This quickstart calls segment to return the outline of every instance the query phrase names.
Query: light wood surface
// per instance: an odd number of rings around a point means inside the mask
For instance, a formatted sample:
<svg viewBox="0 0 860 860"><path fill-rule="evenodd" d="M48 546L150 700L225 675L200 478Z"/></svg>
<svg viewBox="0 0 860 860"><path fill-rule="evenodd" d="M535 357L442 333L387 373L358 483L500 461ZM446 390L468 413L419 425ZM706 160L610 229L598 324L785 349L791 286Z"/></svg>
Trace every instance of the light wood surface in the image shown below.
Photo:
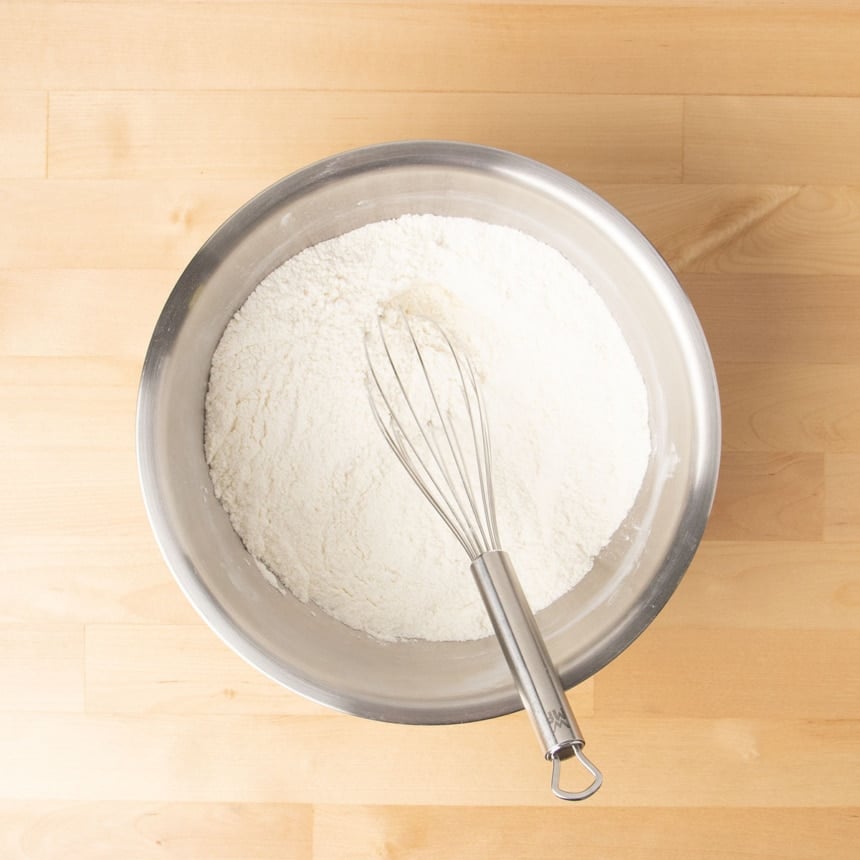
<svg viewBox="0 0 860 860"><path fill-rule="evenodd" d="M0 2L0 546L0 857L11 860L153 858L220 860L396 858L854 858L860 849L860 144L860 6L852 0L690 0L522 3ZM171 578L150 534L137 484L133 436L137 375L155 319L179 272L215 227L254 193L297 166L354 145L410 137L456 138L501 146L538 158L587 182L633 219L673 265L702 320L717 363L724 414L724 451L718 495L705 540L678 592L650 629L610 666L570 694L607 781L592 801L573 807L554 802L524 714L477 725L428 728L383 725L336 714L281 689L243 663L198 619Z"/></svg>

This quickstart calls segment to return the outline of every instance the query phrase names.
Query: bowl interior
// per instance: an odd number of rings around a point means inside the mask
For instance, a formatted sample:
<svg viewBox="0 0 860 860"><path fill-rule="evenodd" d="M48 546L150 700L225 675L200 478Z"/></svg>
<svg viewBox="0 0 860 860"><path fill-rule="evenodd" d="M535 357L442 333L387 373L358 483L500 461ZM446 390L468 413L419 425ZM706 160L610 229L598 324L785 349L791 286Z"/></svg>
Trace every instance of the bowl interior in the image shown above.
<svg viewBox="0 0 860 860"><path fill-rule="evenodd" d="M417 723L460 722L503 714L521 706L495 639L461 643L379 642L272 588L259 573L213 493L202 445L204 399L212 354L228 321L265 274L304 248L371 222L413 213L466 216L519 229L556 248L586 275L616 318L637 361L648 390L653 451L643 486L632 510L587 577L537 617L566 687L575 685L605 665L647 626L674 590L701 537L713 497L719 448L719 409L712 363L699 323L670 270L646 240L606 202L577 183L545 167L509 153L461 144L412 143L383 145L349 153L307 168L267 189L228 220L203 247L180 278L157 324L144 366L138 409L138 458L147 509L163 554L189 599L224 640L260 670L294 690L333 707L370 718Z"/></svg>

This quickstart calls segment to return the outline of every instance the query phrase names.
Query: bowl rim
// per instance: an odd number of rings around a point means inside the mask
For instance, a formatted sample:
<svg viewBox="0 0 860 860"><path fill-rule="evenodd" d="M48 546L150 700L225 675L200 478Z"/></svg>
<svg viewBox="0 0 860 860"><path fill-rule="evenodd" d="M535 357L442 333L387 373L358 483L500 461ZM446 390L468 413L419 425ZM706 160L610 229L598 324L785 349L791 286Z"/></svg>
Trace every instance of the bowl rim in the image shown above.
<svg viewBox="0 0 860 860"><path fill-rule="evenodd" d="M192 257L175 284L157 320L141 370L136 413L136 447L138 475L148 520L163 558L185 597L216 635L240 657L274 681L318 703L349 714L389 722L413 724L449 724L494 718L523 708L516 694L500 693L466 714L442 707L431 712L410 707L386 706L345 697L292 671L248 637L214 597L184 553L163 506L153 468L155 448L149 426L155 392L163 367L162 354L171 332L186 315L192 297L224 247L233 247L236 235L290 198L306 193L333 180L383 167L422 166L488 170L527 179L541 191L570 206L574 198L604 230L628 241L635 248L639 266L649 267L675 301L673 307L690 335L695 362L687 367L694 386L709 406L698 413L700 447L695 479L677 531L679 538L670 556L649 582L638 611L628 615L577 671L560 671L566 690L597 672L627 648L648 627L676 590L700 543L713 504L720 461L721 423L717 378L709 347L695 311L666 261L642 232L604 198L572 177L536 160L500 148L446 140L406 140L375 144L345 151L304 166L264 188L223 221Z"/></svg>

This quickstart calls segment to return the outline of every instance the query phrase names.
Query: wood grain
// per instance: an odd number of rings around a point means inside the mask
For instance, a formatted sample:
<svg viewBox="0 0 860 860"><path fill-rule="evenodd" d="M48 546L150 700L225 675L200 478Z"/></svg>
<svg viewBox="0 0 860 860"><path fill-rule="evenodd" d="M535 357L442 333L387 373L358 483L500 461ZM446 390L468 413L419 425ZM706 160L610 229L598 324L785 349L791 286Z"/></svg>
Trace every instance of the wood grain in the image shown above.
<svg viewBox="0 0 860 860"><path fill-rule="evenodd" d="M548 789L550 775L523 712L493 722L491 749L485 724L431 727L389 725L343 716L254 716L252 732L245 716L211 715L101 715L0 713L0 754L8 766L0 773L0 799L181 801L433 805L558 806ZM601 767L612 777L590 806L734 807L780 805L800 808L858 804L860 792L854 773L860 762L860 751L853 721L654 717L636 715L589 720L589 745L601 753ZM810 783L808 773L817 768L829 774L829 779ZM660 780L653 780L655 760L662 763Z"/></svg>
<svg viewBox="0 0 860 860"><path fill-rule="evenodd" d="M423 93L349 91L333 91L323 100L313 91L215 92L57 92L51 96L49 176L81 178L184 177L199 174L221 178L259 176L268 182L320 157L384 140L449 138L511 149L588 180L620 182L677 182L681 175L681 97L555 94L435 92Z"/></svg>
<svg viewBox="0 0 860 860"><path fill-rule="evenodd" d="M17 361L2 380L16 379L45 382L50 379L59 384L85 379L104 384L136 386L142 357L161 309L178 276L175 270L24 269L0 271L0 356L37 359L68 357L71 361ZM101 357L102 361L82 362L84 356ZM38 300L39 314L33 314L34 299ZM129 307L135 307L134 315L126 312Z"/></svg>
<svg viewBox="0 0 860 860"><path fill-rule="evenodd" d="M760 93L857 95L860 90L860 59L856 53L857 10L835 10L823 17L813 9L697 8L509 6L440 4L429 17L421 4L400 4L392 26L391 7L352 3L345 6L286 3L210 3L203 40L197 9L187 4L68 4L10 10L12 19L41 14L46 24L35 54L11 56L14 85L46 86L53 89L302 89L326 91L341 89L390 89L394 80L402 91L669 93L725 93L739 90Z"/></svg>
<svg viewBox="0 0 860 860"><path fill-rule="evenodd" d="M3 74L0 78L0 88L13 91L33 90L43 90L45 86L45 74L47 38L47 27L50 11L46 4L32 4L19 2L0 4L0 55L3 59Z"/></svg>
<svg viewBox="0 0 860 860"><path fill-rule="evenodd" d="M334 712L288 691L252 668L223 644L208 627L201 625L125 625L89 624L86 629L86 709L92 713L140 713L309 714L332 716Z"/></svg>
<svg viewBox="0 0 860 860"><path fill-rule="evenodd" d="M223 180L191 179L157 183L141 180L118 180L114 181L18 180L0 181L0 221L6 225L0 236L0 268L19 269L95 268L118 269L175 269L177 274L217 226L266 184L257 180Z"/></svg>
<svg viewBox="0 0 860 860"><path fill-rule="evenodd" d="M173 269L179 271L221 222L267 184L259 179L188 179L179 180L0 180L0 219L9 226L0 236L0 269L62 269L66 268ZM593 187L635 222L679 273L822 275L841 276L844 283L855 283L860 270L860 188L757 186L704 186L680 184L639 185L592 183ZM62 236L63 241L44 243L44 235Z"/></svg>
<svg viewBox="0 0 860 860"><path fill-rule="evenodd" d="M820 454L740 452L723 452L716 497L706 533L708 540L818 540L822 538L824 518L824 457Z"/></svg>
<svg viewBox="0 0 860 860"><path fill-rule="evenodd" d="M45 93L40 91L30 92L13 91L7 92L0 90L0 177L11 177L20 178L44 176L46 171L47 121L47 101Z"/></svg>
<svg viewBox="0 0 860 860"><path fill-rule="evenodd" d="M50 534L74 535L103 533L105 528L115 528L125 533L140 526L143 508L135 478L136 466L130 417L134 411L135 391L133 387L78 384L32 386L15 382L0 386L0 406L10 417L0 428L0 441L8 455L0 474L20 490L14 494L4 496L0 504L3 519L10 532L18 538ZM87 504L70 506L69 499L78 497L85 492Z"/></svg>
<svg viewBox="0 0 860 860"><path fill-rule="evenodd" d="M860 102L851 98L831 98L716 96L712 97L686 97L684 103L684 180L689 182L764 183L805 184L812 182L828 185L857 184L860 180Z"/></svg>
<svg viewBox="0 0 860 860"><path fill-rule="evenodd" d="M829 454L826 459L825 485L826 489L824 534L826 540L860 540L860 454Z"/></svg>
<svg viewBox="0 0 860 860"><path fill-rule="evenodd" d="M0 452L0 781L0 855L5 859L327 860L359 858L516 858L853 860L859 843L860 473L860 12L856 0L578 0L418 3L399 0L47 2L0 2ZM607 776L599 795L572 810L550 798L547 771L524 713L479 724L430 728L384 725L336 714L297 697L252 670L203 625L165 567L146 520L136 478L133 417L141 362L159 310L182 269L213 230L252 195L292 169L351 146L419 136L471 140L521 151L585 181L633 220L675 269L702 322L716 362L723 412L723 462L710 528L677 592L649 629L608 667L570 693L593 755Z"/></svg>
<svg viewBox="0 0 860 860"><path fill-rule="evenodd" d="M107 800L99 802L32 802L0 801L0 849L5 860L52 860L59 856L71 860L115 860L119 857L137 860L238 860L281 860L286 856L300 860L312 858L313 809L308 805L209 803L161 803L119 802Z"/></svg>
<svg viewBox="0 0 860 860"><path fill-rule="evenodd" d="M775 7L787 7L795 9L808 10L814 8L830 11L854 8L854 0L657 0L574 0L498 0L493 5L500 6L508 6L609 7L649 7L658 6L662 8L677 7L692 8L720 6L734 8L744 7L765 9ZM319 5L328 4L334 7L342 7L351 5L364 6L369 5L369 0L315 0ZM446 4L463 8L472 5L486 5L486 0L445 0ZM126 3L135 3L139 0L86 0L90 2L114 6ZM373 0L373 5L398 7L403 5L402 0ZM199 4L207 0L163 0L161 2ZM262 0L232 0L236 3L259 4ZM44 4L55 3L66 3L70 0L43 0Z"/></svg>
<svg viewBox="0 0 860 860"><path fill-rule="evenodd" d="M255 860L281 860L285 855L298 860L362 860L369 857L432 859L444 856L539 856L554 860L567 860L573 844L582 860L625 860L645 848L662 857L699 854L703 835L714 858L754 856L763 860L806 860L809 844L815 843L828 858L843 860L856 829L856 814L849 808L810 809L799 817L796 810L783 808L720 809L692 808L679 815L677 811L657 808L582 808L572 817L562 809L526 807L433 807L326 805L159 803L103 802L0 802L0 844L7 860L52 860L60 853L69 860L115 860L117 854L142 860L247 860L250 843Z"/></svg>
<svg viewBox="0 0 860 860"><path fill-rule="evenodd" d="M0 572L4 595L0 619L16 621L160 620L180 622L195 618L164 568L147 527L136 482L132 423L138 363L87 359L29 358L0 358L0 409L7 418L0 426L0 440L7 455L0 463L0 479L17 490L1 502L5 556ZM83 498L85 503L70 505L69 500Z"/></svg>
<svg viewBox="0 0 860 860"><path fill-rule="evenodd" d="M84 631L83 626L70 624L0 624L0 690L7 691L0 698L0 711L43 711L74 712L83 710L84 698L84 670L83 665ZM8 695L8 691L14 691L14 695Z"/></svg>
<svg viewBox="0 0 860 860"><path fill-rule="evenodd" d="M854 187L745 185L712 185L676 184L656 188L652 185L604 185L596 182L595 188L630 218L661 251L675 271L746 275L793 274L815 276L860 274L860 190Z"/></svg>
<svg viewBox="0 0 860 860"><path fill-rule="evenodd" d="M32 385L21 379L0 385L0 401L12 417L0 430L0 444L21 456L39 456L57 452L61 457L68 453L97 449L104 457L91 476L94 481L109 480L111 471L125 464L124 457L134 452L126 433L128 412L134 402L136 390L134 385L98 385L81 380L77 384L50 382ZM80 476L80 465L73 462L58 463L57 481L62 481L65 473L71 481ZM56 413L85 400L90 409L69 410L66 420L60 425L51 420ZM8 362L21 368L22 361Z"/></svg>
<svg viewBox="0 0 860 860"><path fill-rule="evenodd" d="M860 453L860 364L837 364L762 362L723 362L716 366L722 404L723 449L733 451L829 451L843 453ZM835 358L838 354L831 342L831 353Z"/></svg>
<svg viewBox="0 0 860 860"><path fill-rule="evenodd" d="M825 364L860 365L860 341L857 337L856 323L860 316L860 278L835 276L822 277L740 273L736 274L684 274L680 279L699 316L716 362L763 362L773 364ZM843 409L842 403L832 403L832 410Z"/></svg>
<svg viewBox="0 0 860 860"><path fill-rule="evenodd" d="M656 808L613 809L580 806L572 816L563 809L473 807L467 810L451 807L322 806L316 808L314 820L314 856L326 860L358 860L369 857L432 859L443 857L539 857L548 860L622 860L649 855L665 858L756 858L760 860L807 860L812 844L822 857L847 860L857 825L856 814L850 809L810 809L799 818L796 810L773 808L727 809L690 808L682 812Z"/></svg>
<svg viewBox="0 0 860 860"><path fill-rule="evenodd" d="M604 717L635 715L707 717L717 714L724 718L826 719L836 712L848 719L860 719L860 670L853 652L857 630L789 630L733 629L726 624L711 629L671 627L651 629L600 674L595 697L595 713L598 721ZM720 619L722 604L716 601L711 603L712 612ZM793 654L790 661L783 659L787 653Z"/></svg>
<svg viewBox="0 0 860 860"><path fill-rule="evenodd" d="M13 534L11 528L4 524L4 557L0 572L3 600L0 604L0 622L69 623L123 623L192 624L198 621L198 616L179 590L167 569L144 520L138 517L121 529L104 525L99 528L67 529L52 522L41 531L31 530L29 534Z"/></svg>
<svg viewBox="0 0 860 860"><path fill-rule="evenodd" d="M13 486L20 486L25 476L29 478L23 491L4 498L0 504L0 516L5 522L5 527L19 539L43 536L98 536L111 529L125 535L137 530L145 514L136 479L134 450L94 452L98 449L98 437L89 448L44 448L33 447L13 452L17 462L0 472L3 479L16 479ZM97 468L85 461L98 455ZM70 505L70 499L83 500L78 504Z"/></svg>
<svg viewBox="0 0 860 860"><path fill-rule="evenodd" d="M703 7L758 8L787 7L795 9L808 10L814 8L830 11L854 8L854 0L657 0L575 0L498 0L493 5L500 6L507 6L610 7L649 7L658 6L662 8L675 7L694 8ZM353 5L364 6L369 5L368 0L316 0L318 5L327 4L336 7ZM462 8L472 5L486 5L486 0L445 0L446 3ZM124 3L135 3L139 0L87 0L91 2L114 6ZM398 7L403 5L402 0L373 0L373 5ZM198 4L207 0L162 0L162 2ZM237 3L259 3L261 0L232 0ZM44 3L66 3L70 0L43 0Z"/></svg>
<svg viewBox="0 0 860 860"><path fill-rule="evenodd" d="M654 624L659 628L674 626L703 629L808 630L857 630L860 626L860 567L857 562L860 543L833 544L793 541L707 541L702 545L676 593Z"/></svg>

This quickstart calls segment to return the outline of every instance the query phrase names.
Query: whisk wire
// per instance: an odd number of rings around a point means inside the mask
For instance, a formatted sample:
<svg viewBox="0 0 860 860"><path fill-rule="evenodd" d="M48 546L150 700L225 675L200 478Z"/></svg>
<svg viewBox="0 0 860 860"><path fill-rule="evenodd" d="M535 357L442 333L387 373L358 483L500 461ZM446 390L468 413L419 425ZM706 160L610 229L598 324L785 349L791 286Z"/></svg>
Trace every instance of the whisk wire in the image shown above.
<svg viewBox="0 0 860 860"><path fill-rule="evenodd" d="M396 419L392 418L392 423L390 427L386 425L371 394L370 399L371 410L377 424L390 447L413 481L418 487L452 532L459 540L467 553L472 553L472 547L464 541L456 523L452 518L453 512L449 513L437 500L424 483L424 476L414 466L412 461L406 453L403 447L403 433L398 429ZM433 481L432 475L428 472L423 462L417 454L412 454L421 464L431 481Z"/></svg>
<svg viewBox="0 0 860 860"><path fill-rule="evenodd" d="M441 487L436 475L407 431L393 406L370 354L369 345L369 335L365 336L365 350L370 376L368 380L368 393L373 414L386 440L410 476L472 559L481 553L473 531L469 527L464 507L436 442L421 421L407 392L398 364L394 359L380 317L377 321L381 344L394 379L409 413L446 487ZM375 397L381 399L389 423L382 417Z"/></svg>
<svg viewBox="0 0 860 860"><path fill-rule="evenodd" d="M431 379L423 353L408 318L401 312L403 321L407 328L442 430L459 478L459 483L453 480L449 469L444 465L446 458L440 456L440 466L443 470L449 489L455 497L460 508L467 520L469 531L477 550L476 557L490 548L490 541L485 531L479 509L476 503L471 473L466 462L458 435L452 426L451 412L444 413L439 404L436 388ZM471 405L458 355L446 333L438 324L430 322L444 341L457 367L462 387L462 392L474 440L474 422ZM465 495L473 519L468 519L466 507L460 495L461 488ZM481 464L477 446L475 452L478 460L477 469L480 474Z"/></svg>
<svg viewBox="0 0 860 860"><path fill-rule="evenodd" d="M473 382L479 413L479 425L481 429L481 448L486 465L481 474L485 482L483 489L485 512L489 526L494 548L501 548L497 521L492 469L491 443L488 429L488 423L482 393L473 377Z"/></svg>
<svg viewBox="0 0 860 860"><path fill-rule="evenodd" d="M470 548L468 552L480 553L480 538L474 528L462 496L464 489L468 497L461 465L455 461L455 466L461 478L460 484L455 480L443 451L442 442L437 438L440 426L449 451L453 452L452 433L445 420L422 351L406 313L400 310L400 319L409 336L435 410L438 425L431 419L423 422L417 413L412 399L407 392L402 373L393 359L380 318L379 323L384 348L403 397L435 464L440 472L450 495L442 498L454 514ZM432 473L412 443L409 434L402 433L432 481ZM437 482L433 479L434 486L442 492ZM403 425L398 421L399 428L404 431Z"/></svg>
<svg viewBox="0 0 860 860"><path fill-rule="evenodd" d="M492 549L500 549L496 516L492 477L492 463L488 423L482 394L478 384L474 368L467 354L459 355L443 328L436 326L446 342L456 364L460 378L470 426L475 455L478 462L478 472L484 516L483 520L478 516L479 523L486 522L488 531L486 551ZM471 387L478 413L476 422L471 399L468 395ZM478 427L481 432L480 443L478 437ZM465 373L463 367L464 363L466 368Z"/></svg>
<svg viewBox="0 0 860 860"><path fill-rule="evenodd" d="M447 353L448 373L435 378L436 365L430 363L421 339L406 313L400 310L396 324L377 317L377 340L382 363L378 367L372 358L370 346L371 332L366 330L364 345L368 368L367 387L374 417L390 447L473 560L483 553L499 547L491 470L491 452L484 406L474 368L468 356L457 348L445 330L435 321L420 318L421 323L433 332L430 344L436 343L443 357ZM402 334L410 348L404 353L395 353L387 327ZM443 408L439 390L454 384L459 396L446 400L447 408ZM405 374L411 370L422 379L421 387L410 392ZM462 398L463 409L453 409Z"/></svg>
<svg viewBox="0 0 860 860"><path fill-rule="evenodd" d="M424 476L414 467L411 459L405 452L402 445L403 435L396 427L396 421L392 417L392 426L386 425L373 398L373 394L369 391L372 414L386 441L413 481L417 486L464 548L467 553L472 553L472 548L463 538L456 522L453 518L454 514L441 505L433 494L426 486L424 482ZM432 481L432 475L428 475ZM417 455L414 455L421 462Z"/></svg>

